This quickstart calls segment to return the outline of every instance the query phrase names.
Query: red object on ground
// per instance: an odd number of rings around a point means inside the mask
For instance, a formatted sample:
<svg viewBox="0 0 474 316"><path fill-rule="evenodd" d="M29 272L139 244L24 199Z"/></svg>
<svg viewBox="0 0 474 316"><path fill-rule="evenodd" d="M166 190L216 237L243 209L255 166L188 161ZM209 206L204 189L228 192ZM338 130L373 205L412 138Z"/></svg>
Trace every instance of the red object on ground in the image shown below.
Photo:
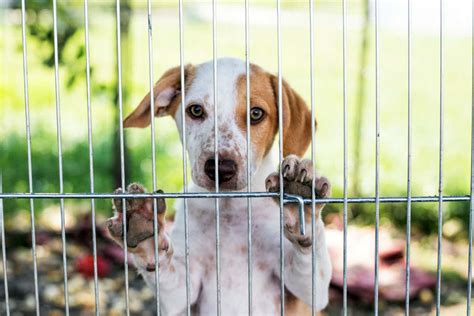
<svg viewBox="0 0 474 316"><path fill-rule="evenodd" d="M76 259L75 264L76 271L89 278L92 278L94 275L94 258L92 254L87 254ZM97 254L97 271L99 277L104 277L108 275L110 271L110 264L108 260Z"/></svg>

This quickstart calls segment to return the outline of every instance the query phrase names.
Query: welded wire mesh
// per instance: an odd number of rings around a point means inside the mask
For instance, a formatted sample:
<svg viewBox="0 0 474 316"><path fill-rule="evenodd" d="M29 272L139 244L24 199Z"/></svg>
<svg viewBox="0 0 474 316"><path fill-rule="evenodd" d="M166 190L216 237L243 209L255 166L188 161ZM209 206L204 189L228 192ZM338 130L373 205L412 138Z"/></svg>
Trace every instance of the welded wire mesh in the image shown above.
<svg viewBox="0 0 474 316"><path fill-rule="evenodd" d="M439 314L441 305L443 203L469 201L469 262L466 295L468 316L471 312L472 289L472 234L474 221L474 124L472 125L470 193L467 196L445 196L443 190L443 153L444 153L444 60L443 59L443 0L440 0L440 16L439 40L439 181L438 181L438 196L412 196L412 60L411 0L407 0L408 150L407 150L407 195L402 197L387 197L380 194L380 146L382 142L380 112L382 111L380 99L379 2L374 0L374 29L375 52L375 197L348 197L347 0L342 0L343 52L341 66L343 70L342 83L344 149L343 170L343 197L316 199L313 182L313 193L310 199L285 194L282 185L279 193L254 192L251 190L251 136L250 134L250 41L249 15L251 10L249 0L245 0L246 126L247 136L247 164L246 165L248 188L244 192L222 192L217 184L215 192L188 192L186 145L188 141L184 132L182 141L183 192L157 193L155 121L151 119L152 193L130 194L130 193L96 193L94 187L88 0L84 1L84 28L85 28L87 111L90 191L84 193L65 193L63 182L62 139L61 137L60 73L59 73L57 23L57 0L53 0L55 108L56 109L57 151L58 151L59 193L34 192L31 155L29 81L28 81L27 41L26 41L26 0L21 1L24 107L28 162L28 192L22 193L2 192L0 180L0 216L6 314L11 313L8 294L7 250L4 238L7 238L3 220L3 202L5 199L30 199L31 238L33 265L36 315L41 303L39 298L34 207L35 199L59 199L61 216L62 268L63 268L65 314L69 313L64 199L90 199L92 213L95 313L99 314L99 283L97 274L97 245L96 246L95 199L122 198L123 212L125 212L125 198L184 198L184 229L185 233L186 302L188 316L191 314L187 199L213 198L215 200L216 239L216 314L221 315L220 198L246 198L248 211L248 313L251 314L255 292L252 291L252 198L280 197L280 315L285 314L284 203L299 203L300 210L304 203L312 206L312 223L313 244L317 243L315 238L315 207L317 204L343 204L343 314L347 315L348 204L372 203L375 207L374 314L379 314L379 213L381 203L407 203L406 218L405 313L409 313L410 302L411 203L438 202L438 244L437 243L436 312ZM218 117L219 92L217 53L217 0L212 1L212 55L213 55L214 144L215 182L219 183L219 143ZM120 0L116 0L116 52L117 58L121 188L126 188L122 99L121 28ZM283 91L282 90L281 0L276 0L277 50L278 157L280 166L283 159ZM309 0L310 113L314 119L318 103L314 93L314 0ZM152 0L147 1L147 32L148 32L149 94L154 95ZM185 83L185 51L184 51L183 1L179 1L180 80ZM312 305L314 314L319 294L316 291L318 265L315 246L312 250ZM129 314L128 256L124 255L125 313ZM156 311L160 312L159 260L155 260ZM155 259L158 259L158 224L156 199L154 199ZM311 159L314 167L316 164L315 126L312 122ZM127 253L126 217L123 217L124 252ZM180 92L184 104L186 102L186 85L183 83ZM186 131L184 106L181 113L182 130ZM150 113L153 116L155 110L154 98L150 98ZM280 172L280 183L283 183L283 174Z"/></svg>

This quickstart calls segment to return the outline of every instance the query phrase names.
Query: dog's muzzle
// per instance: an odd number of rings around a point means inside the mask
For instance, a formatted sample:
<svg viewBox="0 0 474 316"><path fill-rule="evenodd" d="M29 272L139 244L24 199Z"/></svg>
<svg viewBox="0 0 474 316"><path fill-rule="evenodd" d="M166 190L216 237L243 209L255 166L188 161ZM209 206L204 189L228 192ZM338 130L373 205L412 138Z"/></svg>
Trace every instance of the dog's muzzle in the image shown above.
<svg viewBox="0 0 474 316"><path fill-rule="evenodd" d="M231 180L236 175L237 171L237 165L234 160L226 159L219 159L218 164L218 176L219 184L227 182ZM210 157L205 163L204 167L204 171L207 176L210 180L215 181L215 159Z"/></svg>

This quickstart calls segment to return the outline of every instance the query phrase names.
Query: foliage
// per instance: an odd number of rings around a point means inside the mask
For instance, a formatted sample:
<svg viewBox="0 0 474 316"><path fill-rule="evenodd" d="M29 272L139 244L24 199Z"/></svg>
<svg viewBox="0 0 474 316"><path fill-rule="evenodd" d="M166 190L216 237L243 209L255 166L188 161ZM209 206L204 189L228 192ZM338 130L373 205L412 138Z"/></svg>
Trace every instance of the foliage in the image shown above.
<svg viewBox="0 0 474 316"><path fill-rule="evenodd" d="M58 63L61 65L68 65L67 78L67 87L71 88L77 80L85 76L83 69L79 67L85 59L85 47L82 41L78 41L77 38L82 32L82 16L78 16L78 11L70 8L69 3L57 2L57 45ZM42 47L38 51L42 60L43 65L47 67L54 67L55 58L54 45L54 34L52 10L53 4L53 0L37 0L28 2L26 7L28 19L27 27L31 40L35 40ZM19 1L12 4L12 7L18 9L22 6ZM65 54L66 49L73 53Z"/></svg>
<svg viewBox="0 0 474 316"><path fill-rule="evenodd" d="M35 192L59 192L59 169L55 135L42 128L36 132L32 145L33 179L33 187ZM3 169L3 189L7 192L28 192L28 178L26 146L25 136L13 133L6 136L0 161L0 166L16 166ZM88 144L86 139L81 139L73 144L69 144L63 151L63 166L64 192L90 192ZM112 132L104 132L94 139L94 192L109 193L114 186L112 163L114 156L119 153L113 153ZM148 140L134 143L134 149L131 153L131 158L124 163L129 165L130 174L126 174L126 179L133 179L133 181L143 183L151 190L151 165L149 159L151 154ZM159 176L163 179L170 179L166 184L166 191L179 191L181 186L181 176L167 166L176 162L176 156L174 151L169 149L176 140L172 139L157 144L157 168ZM3 202L6 216L19 210L29 210L29 200L17 199L8 199ZM110 214L110 200L98 199L96 201L98 211ZM41 211L46 206L56 204L58 200L36 200L37 210ZM170 211L173 201L168 201ZM161 181L159 187L163 187ZM80 201L72 201L73 204Z"/></svg>

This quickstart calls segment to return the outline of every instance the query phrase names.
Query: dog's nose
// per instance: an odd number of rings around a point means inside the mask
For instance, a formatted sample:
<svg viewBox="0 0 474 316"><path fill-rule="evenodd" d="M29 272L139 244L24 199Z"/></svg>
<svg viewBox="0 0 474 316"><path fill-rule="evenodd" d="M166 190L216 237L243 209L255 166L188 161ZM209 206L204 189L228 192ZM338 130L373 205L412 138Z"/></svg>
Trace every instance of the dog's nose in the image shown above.
<svg viewBox="0 0 474 316"><path fill-rule="evenodd" d="M218 171L219 183L223 183L228 181L232 179L235 175L237 170L237 165L233 160L227 159L219 159L218 166ZM215 182L215 158L210 158L205 163L204 170L209 179Z"/></svg>

